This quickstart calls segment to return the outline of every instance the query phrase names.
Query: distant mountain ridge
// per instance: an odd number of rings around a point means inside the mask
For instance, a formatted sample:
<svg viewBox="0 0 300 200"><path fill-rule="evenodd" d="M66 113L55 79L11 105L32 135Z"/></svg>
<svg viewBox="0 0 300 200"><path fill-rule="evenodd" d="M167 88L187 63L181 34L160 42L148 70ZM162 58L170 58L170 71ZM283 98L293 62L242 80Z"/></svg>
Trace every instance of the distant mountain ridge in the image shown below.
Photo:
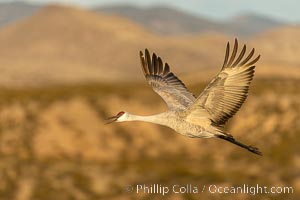
<svg viewBox="0 0 300 200"><path fill-rule="evenodd" d="M19 20L25 19L27 17L31 16L36 12L42 7L41 5L31 4L23 2L19 1L21 2L15 1L17 2L6 2L0 3L0 28L13 23Z"/></svg>
<svg viewBox="0 0 300 200"><path fill-rule="evenodd" d="M112 15L116 15L130 19L141 25L146 29L152 32L167 35L199 34L205 32L217 32L237 37L252 37L252 36L271 29L277 28L286 24L267 17L254 14L245 14L237 16L228 21L223 22L215 21L205 17L196 16L177 9L163 6L155 6L144 8L128 5L116 5L112 6L105 6L92 8L93 11ZM0 3L0 28L31 16L45 6L41 4L31 4L20 1Z"/></svg>
<svg viewBox="0 0 300 200"><path fill-rule="evenodd" d="M76 7L52 5L42 9L32 16L0 30L0 86L20 86L52 84L63 83L63 84L89 82L116 82L121 81L128 82L143 80L142 72L139 66L138 52L146 48L162 57L164 61L168 62L176 74L182 77L186 77L192 83L206 80L209 74L214 75L223 61L226 41L232 42L234 37L218 33L197 34L186 36L164 36L147 31L144 27L127 18L98 13ZM278 74L282 75L282 66L285 72L291 72L288 66L300 66L298 58L299 52L298 43L300 27L280 29L267 33L247 42L248 48L255 47L262 57L258 71L264 70L267 75L279 68ZM239 39L241 46L244 42L243 39Z"/></svg>
<svg viewBox="0 0 300 200"><path fill-rule="evenodd" d="M94 9L95 11L125 17L135 21L141 25L154 32L167 35L190 34L205 32L217 32L230 35L233 35L237 37L249 37L263 32L267 30L286 25L285 23L277 21L268 17L254 14L245 14L234 17L228 21L222 22L215 21L204 17L197 16L178 10L174 8L159 6L144 8L128 5L116 5L114 6L103 6Z"/></svg>
<svg viewBox="0 0 300 200"><path fill-rule="evenodd" d="M134 6L124 5L125 6L119 5L121 6L112 6L100 7L93 10L108 14L112 14L117 15L128 18L138 23L148 29L154 32L162 34L169 34L174 35L184 33L197 33L202 32L206 30L212 29L216 29L220 24L206 18L200 18L190 14L182 12L173 8L164 7L160 6L156 6L147 8L139 8Z"/></svg>

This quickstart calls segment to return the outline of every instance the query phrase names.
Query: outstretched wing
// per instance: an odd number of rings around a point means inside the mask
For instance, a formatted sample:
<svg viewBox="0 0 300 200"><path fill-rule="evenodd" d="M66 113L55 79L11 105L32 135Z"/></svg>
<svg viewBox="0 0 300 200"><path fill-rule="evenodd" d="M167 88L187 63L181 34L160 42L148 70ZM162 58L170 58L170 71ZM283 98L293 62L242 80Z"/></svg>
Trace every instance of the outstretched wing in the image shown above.
<svg viewBox="0 0 300 200"><path fill-rule="evenodd" d="M147 81L152 87L154 91L160 95L167 104L170 110L184 110L194 102L196 98L190 93L182 82L171 72L170 73L170 68L168 64L163 65L163 62L154 52L151 59L149 52L146 48L145 50L145 57L140 50L140 56L142 68Z"/></svg>
<svg viewBox="0 0 300 200"><path fill-rule="evenodd" d="M228 42L227 44L225 58L224 63L220 72L210 83L199 96L193 105L187 109L187 119L194 122L198 119L204 114L211 119L213 123L219 126L223 125L237 112L244 102L248 94L249 86L254 75L255 63L259 60L260 56L259 54L255 59L250 60L253 56L255 50L253 48L246 58L244 58L246 50L246 45L244 45L241 51L237 57L238 45L237 39L235 39L233 50L231 55L229 59L230 50L230 46Z"/></svg>

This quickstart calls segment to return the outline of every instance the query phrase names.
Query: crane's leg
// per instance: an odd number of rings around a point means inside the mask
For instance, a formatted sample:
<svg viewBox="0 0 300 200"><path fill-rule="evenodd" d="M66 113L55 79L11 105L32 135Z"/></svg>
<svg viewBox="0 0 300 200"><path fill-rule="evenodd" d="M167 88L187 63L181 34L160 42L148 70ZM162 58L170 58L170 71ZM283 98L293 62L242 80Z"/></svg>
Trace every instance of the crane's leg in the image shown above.
<svg viewBox="0 0 300 200"><path fill-rule="evenodd" d="M241 147L246 149L251 152L258 155L262 156L262 154L258 148L256 147L246 145L236 140L235 139L233 136L229 135L214 135L218 138L225 140L234 144Z"/></svg>

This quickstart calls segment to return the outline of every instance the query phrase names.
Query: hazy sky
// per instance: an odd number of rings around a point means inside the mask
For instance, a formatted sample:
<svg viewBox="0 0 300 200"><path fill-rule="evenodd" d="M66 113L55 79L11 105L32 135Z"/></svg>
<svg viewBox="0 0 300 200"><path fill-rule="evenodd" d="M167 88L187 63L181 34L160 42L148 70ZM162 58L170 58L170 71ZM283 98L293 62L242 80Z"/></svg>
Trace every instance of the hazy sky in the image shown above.
<svg viewBox="0 0 300 200"><path fill-rule="evenodd" d="M247 13L252 12L262 14L286 21L295 22L300 22L300 0L24 0L27 2L36 2L40 3L51 2L57 2L69 4L74 4L86 6L104 5L111 4L130 4L142 6L155 5L170 5L181 9L187 11L200 15L212 17L218 19L225 19L232 16L242 13L247 12ZM6 0L0 0L1 2Z"/></svg>

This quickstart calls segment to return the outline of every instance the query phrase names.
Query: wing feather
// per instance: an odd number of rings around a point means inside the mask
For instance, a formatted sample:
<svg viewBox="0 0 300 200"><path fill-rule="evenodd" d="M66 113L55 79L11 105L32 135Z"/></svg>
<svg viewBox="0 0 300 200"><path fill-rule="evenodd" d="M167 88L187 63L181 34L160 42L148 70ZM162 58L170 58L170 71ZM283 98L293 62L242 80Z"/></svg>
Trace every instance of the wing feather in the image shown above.
<svg viewBox="0 0 300 200"><path fill-rule="evenodd" d="M227 66L231 66L231 65L233 62L237 53L238 47L238 43L236 38L235 41L233 51L228 63Z"/></svg>
<svg viewBox="0 0 300 200"><path fill-rule="evenodd" d="M142 52L140 52L140 58L143 72L148 82L152 87L154 91L160 95L167 104L170 110L184 110L193 103L196 99L192 93L188 91L186 87L181 80L176 77L171 71L170 73L170 68L168 64L163 65L163 60L154 53L153 54L151 59L149 51L146 48L145 53L145 58Z"/></svg>
<svg viewBox="0 0 300 200"><path fill-rule="evenodd" d="M158 57L158 61L159 65L158 63L159 68L158 72L159 74L163 74L163 69L164 71L163 67L163 63L160 57Z"/></svg>
<svg viewBox="0 0 300 200"><path fill-rule="evenodd" d="M229 41L226 46L226 50L224 62L222 68L223 69L227 64L229 56L230 50L230 48Z"/></svg>
<svg viewBox="0 0 300 200"><path fill-rule="evenodd" d="M226 49L224 63L221 70L217 76L213 79L199 96L196 100L186 111L186 115L187 121L194 122L201 117L198 115L205 113L204 117L208 117L215 125L222 126L237 112L247 98L249 87L254 75L255 63L259 60L260 56L259 54L255 59L251 60L254 54L255 49L252 49L247 57L243 60L246 50L246 45L244 45L238 57L236 58L238 47L238 43L236 39L235 41L233 51L228 62L230 48L228 42Z"/></svg>
<svg viewBox="0 0 300 200"><path fill-rule="evenodd" d="M232 65L231 67L236 66L241 60L245 54L246 50L246 45L244 45L242 50L239 56L236 60Z"/></svg>

